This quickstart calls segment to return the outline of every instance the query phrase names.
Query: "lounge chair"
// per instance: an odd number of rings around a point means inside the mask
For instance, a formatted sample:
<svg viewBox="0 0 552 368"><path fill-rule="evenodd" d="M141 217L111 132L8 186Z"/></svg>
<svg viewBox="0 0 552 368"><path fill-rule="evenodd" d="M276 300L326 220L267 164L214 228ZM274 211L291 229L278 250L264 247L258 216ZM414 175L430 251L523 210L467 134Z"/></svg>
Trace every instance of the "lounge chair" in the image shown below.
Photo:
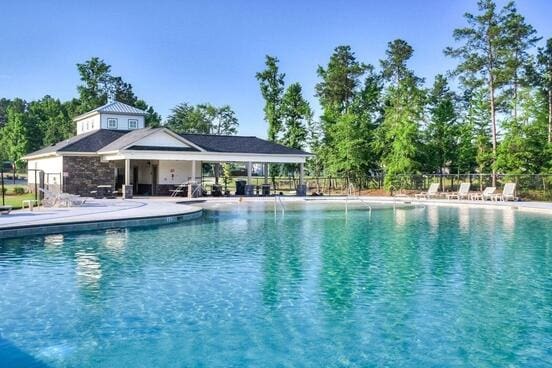
<svg viewBox="0 0 552 368"><path fill-rule="evenodd" d="M515 201L519 200L519 198L515 196L516 188L516 183L506 183L504 186L502 194L500 194L497 198L503 201L508 201L510 200Z"/></svg>
<svg viewBox="0 0 552 368"><path fill-rule="evenodd" d="M493 200L495 196L496 187L487 187L482 191L484 192L475 193L471 194L470 199L475 200L484 200L482 201L489 200Z"/></svg>
<svg viewBox="0 0 552 368"><path fill-rule="evenodd" d="M416 198L423 198L430 199L431 197L435 197L439 196L438 189L439 191L440 184L438 183L432 183L429 188L427 192L422 192L415 195Z"/></svg>
<svg viewBox="0 0 552 368"><path fill-rule="evenodd" d="M0 215L9 215L12 209L12 206L0 206Z"/></svg>
<svg viewBox="0 0 552 368"><path fill-rule="evenodd" d="M446 199L451 199L455 198L459 200L463 198L468 198L469 196L469 192L471 184L469 183L461 183L460 187L457 193L448 194Z"/></svg>

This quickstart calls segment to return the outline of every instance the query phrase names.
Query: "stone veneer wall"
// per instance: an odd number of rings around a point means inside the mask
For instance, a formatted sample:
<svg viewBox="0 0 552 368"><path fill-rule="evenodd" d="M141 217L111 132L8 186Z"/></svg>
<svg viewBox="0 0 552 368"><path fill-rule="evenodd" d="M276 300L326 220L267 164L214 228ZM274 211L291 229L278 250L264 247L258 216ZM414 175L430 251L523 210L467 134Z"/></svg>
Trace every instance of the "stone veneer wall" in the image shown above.
<svg viewBox="0 0 552 368"><path fill-rule="evenodd" d="M85 196L91 196L90 192L97 189L97 185L111 185L114 189L115 181L114 166L108 162L101 162L100 157L82 156L63 156L63 172L69 174L64 179L64 191L67 193Z"/></svg>

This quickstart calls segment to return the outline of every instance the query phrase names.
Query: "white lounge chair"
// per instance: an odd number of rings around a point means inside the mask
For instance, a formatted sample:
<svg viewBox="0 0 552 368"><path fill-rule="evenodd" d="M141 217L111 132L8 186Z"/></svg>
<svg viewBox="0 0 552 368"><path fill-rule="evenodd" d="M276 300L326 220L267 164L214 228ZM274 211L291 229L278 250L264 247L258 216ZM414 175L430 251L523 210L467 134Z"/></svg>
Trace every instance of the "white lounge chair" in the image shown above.
<svg viewBox="0 0 552 368"><path fill-rule="evenodd" d="M483 201L487 200L491 200L495 199L495 197L496 187L486 187L483 192L475 193L473 193L470 197L470 199L475 200L483 200Z"/></svg>
<svg viewBox="0 0 552 368"><path fill-rule="evenodd" d="M499 195L499 199L503 201L508 201L510 200L515 201L519 200L519 198L515 196L516 188L516 183L506 183L504 186L502 194Z"/></svg>
<svg viewBox="0 0 552 368"><path fill-rule="evenodd" d="M459 200L463 198L468 198L469 196L469 192L471 184L469 183L461 183L460 187L457 193L448 194L446 199L451 199L455 198Z"/></svg>
<svg viewBox="0 0 552 368"><path fill-rule="evenodd" d="M416 198L425 198L429 199L432 197L437 197L439 194L439 190L440 184L438 183L432 183L429 188L427 192L422 192L415 195Z"/></svg>
<svg viewBox="0 0 552 368"><path fill-rule="evenodd" d="M0 206L0 215L9 215L12 209L12 206Z"/></svg>

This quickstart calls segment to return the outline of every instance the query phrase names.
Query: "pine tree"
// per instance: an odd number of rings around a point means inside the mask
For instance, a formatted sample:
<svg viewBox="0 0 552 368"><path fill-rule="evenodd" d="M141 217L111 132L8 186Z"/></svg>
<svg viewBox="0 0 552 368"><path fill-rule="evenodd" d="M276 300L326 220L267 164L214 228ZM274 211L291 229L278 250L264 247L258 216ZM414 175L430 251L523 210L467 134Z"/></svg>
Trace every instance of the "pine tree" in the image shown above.
<svg viewBox="0 0 552 368"><path fill-rule="evenodd" d="M279 72L278 62L279 62L278 58L272 56L266 55L265 66L266 64L266 69L256 74L256 77L260 84L261 93L265 101L264 112L265 116L265 120L268 124L268 139L275 142L278 141L279 135L282 129L281 114L281 101L284 90L284 82L285 74Z"/></svg>
<svg viewBox="0 0 552 368"><path fill-rule="evenodd" d="M467 88L476 88L486 84L488 96L491 125L492 155L492 161L496 161L497 145L497 90L504 85L504 76L507 59L508 39L504 29L504 11L498 12L494 0L478 0L479 14L475 15L466 12L465 17L468 23L467 27L454 30L453 34L455 41L464 41L463 45L457 48L445 48L445 54L462 60L455 70L455 74L461 76L461 81ZM496 171L493 164L492 183L496 185Z"/></svg>

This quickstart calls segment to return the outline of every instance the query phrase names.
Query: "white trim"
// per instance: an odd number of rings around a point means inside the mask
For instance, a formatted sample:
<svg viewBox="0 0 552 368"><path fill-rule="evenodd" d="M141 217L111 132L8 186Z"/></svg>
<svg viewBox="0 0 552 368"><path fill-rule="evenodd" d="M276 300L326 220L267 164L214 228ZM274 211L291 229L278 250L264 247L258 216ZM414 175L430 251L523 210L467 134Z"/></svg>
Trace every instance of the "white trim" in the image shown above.
<svg viewBox="0 0 552 368"><path fill-rule="evenodd" d="M300 155L284 154L280 155L274 154L235 153L203 152L191 152L187 151L175 152L146 151L129 151L123 150L120 151L102 155L102 160L108 161L128 159L143 160L188 161L197 160L195 161L218 162L229 162L282 163L304 163L309 155Z"/></svg>

